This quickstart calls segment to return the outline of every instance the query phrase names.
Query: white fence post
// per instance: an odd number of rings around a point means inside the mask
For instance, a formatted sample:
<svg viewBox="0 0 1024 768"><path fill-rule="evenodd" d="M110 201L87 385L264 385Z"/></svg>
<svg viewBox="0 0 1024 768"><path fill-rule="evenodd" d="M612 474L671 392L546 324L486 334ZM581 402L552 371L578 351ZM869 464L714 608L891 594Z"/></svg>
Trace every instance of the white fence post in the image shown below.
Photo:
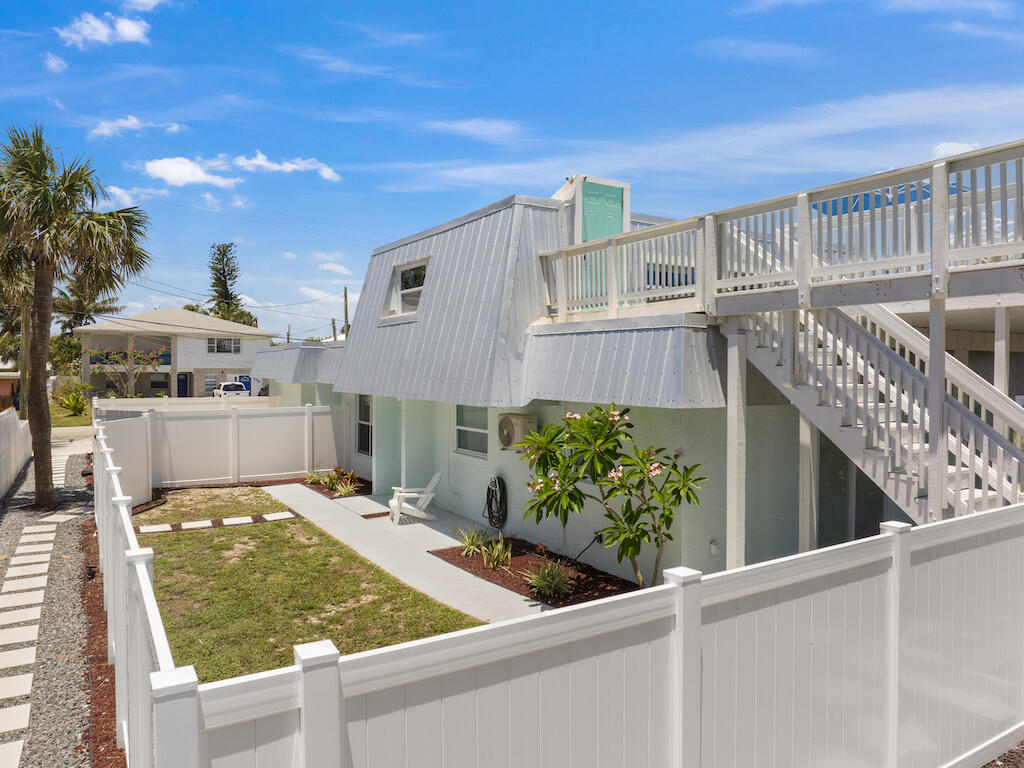
<svg viewBox="0 0 1024 768"><path fill-rule="evenodd" d="M152 488L154 487L153 464L154 441L153 426L152 422L154 410L150 409L142 415L145 420L146 443L147 481L146 488L147 496L147 500L152 500Z"/></svg>
<svg viewBox="0 0 1024 768"><path fill-rule="evenodd" d="M304 414L304 433L305 441L304 472L313 472L314 452L313 413L311 404L306 404Z"/></svg>
<svg viewBox="0 0 1024 768"><path fill-rule="evenodd" d="M240 483L240 451L239 428L239 409L235 406L231 406L230 411L230 433L229 437L231 464L231 473L232 483Z"/></svg>
<svg viewBox="0 0 1024 768"><path fill-rule="evenodd" d="M683 567L664 570L665 583L675 585L677 590L673 657L676 665L672 679L674 713L672 719L674 765L680 768L701 768L701 717L702 713L701 654L701 572Z"/></svg>
<svg viewBox="0 0 1024 768"><path fill-rule="evenodd" d="M558 270L557 298L558 304L558 318L559 322L566 322L568 310L568 269L566 256L564 250L560 250L558 253L556 270Z"/></svg>
<svg viewBox="0 0 1024 768"><path fill-rule="evenodd" d="M887 726L884 766L895 768L899 765L900 697L900 645L907 613L902 606L903 598L906 593L909 573L910 539L908 535L912 529L911 524L900 522L884 522L879 526L882 533L892 534L892 564L890 572L890 585L888 599L888 623L886 657L887 710L885 719Z"/></svg>
<svg viewBox="0 0 1024 768"><path fill-rule="evenodd" d="M713 215L708 215L702 220L703 226L703 241L704 247L702 263L702 278L704 301L704 310L707 315L714 315L716 311L716 295L718 275L718 239L717 218Z"/></svg>
<svg viewBox="0 0 1024 768"><path fill-rule="evenodd" d="M298 764L304 768L337 768L342 765L342 728L346 727L343 722L339 663L340 653L331 641L326 640L293 646L294 659L301 672L300 713L300 746L302 757Z"/></svg>
<svg viewBox="0 0 1024 768"><path fill-rule="evenodd" d="M153 764L155 768L199 768L199 735L201 723L197 675L192 665L168 670L150 672L153 713Z"/></svg>

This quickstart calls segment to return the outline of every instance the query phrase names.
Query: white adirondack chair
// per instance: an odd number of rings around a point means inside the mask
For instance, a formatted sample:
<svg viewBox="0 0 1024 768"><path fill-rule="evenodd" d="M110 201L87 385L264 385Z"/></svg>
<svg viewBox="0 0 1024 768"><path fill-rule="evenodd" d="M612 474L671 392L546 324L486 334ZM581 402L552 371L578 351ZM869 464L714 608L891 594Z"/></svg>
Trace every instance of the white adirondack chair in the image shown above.
<svg viewBox="0 0 1024 768"><path fill-rule="evenodd" d="M436 520L435 516L426 511L435 494L434 490L440 480L441 474L436 472L424 488L411 488L393 487L394 495L389 501L390 519L394 525L398 525L402 514L424 520ZM414 503L409 502L415 499Z"/></svg>

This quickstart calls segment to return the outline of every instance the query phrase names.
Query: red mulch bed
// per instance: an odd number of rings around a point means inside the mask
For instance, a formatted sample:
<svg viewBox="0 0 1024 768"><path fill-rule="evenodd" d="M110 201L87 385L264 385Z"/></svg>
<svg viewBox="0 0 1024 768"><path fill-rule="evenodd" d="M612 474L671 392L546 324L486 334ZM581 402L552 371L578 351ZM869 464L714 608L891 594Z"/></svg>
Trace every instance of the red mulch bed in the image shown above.
<svg viewBox="0 0 1024 768"><path fill-rule="evenodd" d="M985 768L1024 768L1024 742L1009 751L996 760L986 764Z"/></svg>
<svg viewBox="0 0 1024 768"><path fill-rule="evenodd" d="M202 483L177 485L172 488L152 488L152 500L132 507L132 515L160 506L166 502L168 491L202 488L262 487L299 483L305 483L305 475L286 478L243 481L236 483ZM372 493L372 487L371 482L358 477L358 482L356 495L368 495ZM323 485L306 485L328 498L334 498L334 492L327 490Z"/></svg>
<svg viewBox="0 0 1024 768"><path fill-rule="evenodd" d="M90 723L88 740L82 743L81 750L90 750L93 768L126 768L125 753L116 746L116 726L114 672L113 666L107 663L107 619L103 604L103 580L98 568L99 559L95 523L88 520L82 527L82 547L85 555L86 567L82 587L82 597L88 623L88 639L87 652L89 672Z"/></svg>
<svg viewBox="0 0 1024 768"><path fill-rule="evenodd" d="M554 607L563 607L640 589L637 584L560 555L548 552L543 544L538 545L522 539L504 539L512 544L512 556L509 568L496 571L485 567L482 556L463 557L459 546L431 551L434 555L479 577L522 595L535 598ZM536 596L520 573L538 569L546 561L552 561L564 566L574 583L574 590L565 597L542 599Z"/></svg>

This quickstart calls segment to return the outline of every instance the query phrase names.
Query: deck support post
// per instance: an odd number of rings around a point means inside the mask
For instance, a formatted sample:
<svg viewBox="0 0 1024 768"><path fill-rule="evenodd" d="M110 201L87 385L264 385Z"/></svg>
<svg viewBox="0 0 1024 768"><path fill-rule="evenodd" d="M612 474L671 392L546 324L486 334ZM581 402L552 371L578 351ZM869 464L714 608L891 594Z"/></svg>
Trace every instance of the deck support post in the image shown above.
<svg viewBox="0 0 1024 768"><path fill-rule="evenodd" d="M815 549L817 545L819 454L819 441L818 430L810 420L800 413L799 420L799 510L798 533L798 551L803 552Z"/></svg>
<svg viewBox="0 0 1024 768"><path fill-rule="evenodd" d="M802 193L797 196L797 227L796 264L798 299L799 306L804 309L811 307L810 292L810 273L813 256L813 247L811 229L811 221L812 217L810 201L807 193Z"/></svg>
<svg viewBox="0 0 1024 768"><path fill-rule="evenodd" d="M557 297L558 321L563 323L567 321L568 307L568 268L566 255L563 249L558 252L556 268L558 272Z"/></svg>
<svg viewBox="0 0 1024 768"><path fill-rule="evenodd" d="M726 444L727 448L726 475L726 565L728 569L742 567L745 563L746 501L746 394L747 338L745 329L739 328L736 320L731 320L727 332L727 427Z"/></svg>
<svg viewBox="0 0 1024 768"><path fill-rule="evenodd" d="M618 317L619 303L619 270L618 247L613 238L608 238L606 246L606 288L608 303L608 317L614 319Z"/></svg>
<svg viewBox="0 0 1024 768"><path fill-rule="evenodd" d="M718 275L718 235L717 220L714 215L708 215L702 219L703 249L698 283L704 311L707 315L712 316L716 314L716 286Z"/></svg>
<svg viewBox="0 0 1024 768"><path fill-rule="evenodd" d="M932 521L943 519L945 511L945 499L948 452L947 434L945 416L945 298L931 298L929 316L929 347L927 404L928 418L927 426L928 436L927 501L928 519Z"/></svg>
<svg viewBox="0 0 1024 768"><path fill-rule="evenodd" d="M994 335L994 374L993 383L996 389L1009 396L1009 358L1010 352L1009 333L1009 320L1007 307L1000 305L995 308Z"/></svg>

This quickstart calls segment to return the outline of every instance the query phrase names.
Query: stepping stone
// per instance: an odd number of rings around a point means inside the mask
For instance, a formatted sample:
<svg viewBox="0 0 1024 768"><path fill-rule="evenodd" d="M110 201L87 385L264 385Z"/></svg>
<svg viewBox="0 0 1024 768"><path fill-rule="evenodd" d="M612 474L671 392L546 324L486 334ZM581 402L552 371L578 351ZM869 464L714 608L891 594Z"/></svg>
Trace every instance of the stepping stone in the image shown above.
<svg viewBox="0 0 1024 768"><path fill-rule="evenodd" d="M155 524L153 525L148 525L140 526L139 530L140 534L167 532L171 532L172 528L170 524Z"/></svg>
<svg viewBox="0 0 1024 768"><path fill-rule="evenodd" d="M33 675L29 673L0 678L0 699L26 696L30 694Z"/></svg>
<svg viewBox="0 0 1024 768"><path fill-rule="evenodd" d="M41 518L39 522L48 523L61 523L76 519L78 515L58 514L52 514L47 517Z"/></svg>
<svg viewBox="0 0 1024 768"><path fill-rule="evenodd" d="M212 527L212 521L208 520L203 520L201 521L193 521L180 523L182 530L188 530L206 528Z"/></svg>
<svg viewBox="0 0 1024 768"><path fill-rule="evenodd" d="M53 543L46 543L44 544L27 544L19 546L15 549L15 554L25 554L47 552L51 552L53 549Z"/></svg>
<svg viewBox="0 0 1024 768"><path fill-rule="evenodd" d="M264 519L268 521L273 521L293 518L295 516L292 512L286 511L282 511L266 514L264 515Z"/></svg>
<svg viewBox="0 0 1024 768"><path fill-rule="evenodd" d="M13 557L10 562L12 566L19 566L36 563L49 563L51 556L49 553L42 553L40 554L33 554L17 556Z"/></svg>
<svg viewBox="0 0 1024 768"><path fill-rule="evenodd" d="M48 562L23 565L12 565L6 570L5 578L14 578L18 577L42 575L47 573L49 566Z"/></svg>
<svg viewBox="0 0 1024 768"><path fill-rule="evenodd" d="M0 612L0 625L15 624L30 621L38 621L40 618L41 608L37 606L35 607L18 609Z"/></svg>
<svg viewBox="0 0 1024 768"><path fill-rule="evenodd" d="M0 732L6 732L23 729L28 726L30 713L30 704L23 704L10 707L0 708Z"/></svg>
<svg viewBox="0 0 1024 768"><path fill-rule="evenodd" d="M23 741L19 740L0 744L0 768L18 768L20 761L23 745Z"/></svg>
<svg viewBox="0 0 1024 768"><path fill-rule="evenodd" d="M0 630L0 645L6 645L27 642L33 642L38 639L39 625L29 625L20 627L11 627Z"/></svg>
<svg viewBox="0 0 1024 768"><path fill-rule="evenodd" d="M44 598L44 592L40 590L4 595L0 595L0 608L10 608L22 606L27 606L42 603Z"/></svg>
<svg viewBox="0 0 1024 768"><path fill-rule="evenodd" d="M4 593L15 592L28 589L42 589L46 587L47 580L47 576L32 576L24 578L6 579L0 592Z"/></svg>
<svg viewBox="0 0 1024 768"><path fill-rule="evenodd" d="M54 523L49 525L35 525L27 526L23 529L23 533L44 533L56 531L57 526Z"/></svg>
<svg viewBox="0 0 1024 768"><path fill-rule="evenodd" d="M5 651L0 651L0 669L4 669L29 665L35 663L36 657L36 650L35 646L24 648ZM0 686L2 686L3 678L0 678ZM1 692L3 687L0 687Z"/></svg>
<svg viewBox="0 0 1024 768"><path fill-rule="evenodd" d="M245 516L243 517L238 517L226 518L222 521L224 526L228 526L252 523L252 516Z"/></svg>
<svg viewBox="0 0 1024 768"><path fill-rule="evenodd" d="M55 538L55 533L38 533L36 534L24 534L19 540L19 544L28 544L44 542L52 542Z"/></svg>

